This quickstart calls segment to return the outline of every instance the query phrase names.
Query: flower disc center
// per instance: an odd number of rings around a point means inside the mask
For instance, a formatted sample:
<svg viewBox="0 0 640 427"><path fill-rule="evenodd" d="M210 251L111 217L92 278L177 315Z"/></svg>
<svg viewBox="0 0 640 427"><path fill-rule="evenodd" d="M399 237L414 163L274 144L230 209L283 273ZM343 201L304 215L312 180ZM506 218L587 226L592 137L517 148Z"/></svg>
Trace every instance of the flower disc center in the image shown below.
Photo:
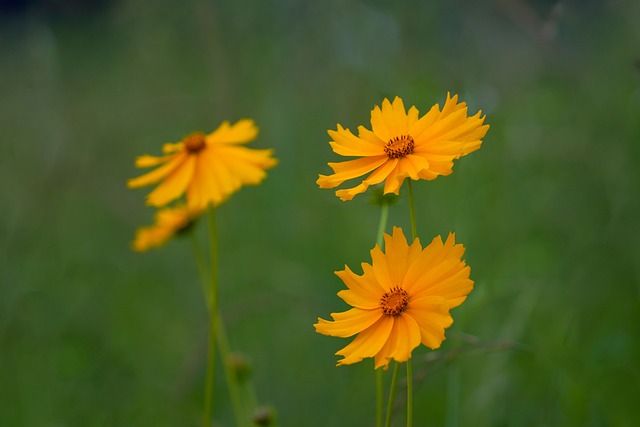
<svg viewBox="0 0 640 427"><path fill-rule="evenodd" d="M183 142L185 149L190 153L197 153L206 147L206 143L205 136L202 132L197 132L186 136Z"/></svg>
<svg viewBox="0 0 640 427"><path fill-rule="evenodd" d="M380 302L380 306L384 314L395 317L405 310L408 304L409 296L407 292L399 287L393 287L389 292L385 292L382 296Z"/></svg>
<svg viewBox="0 0 640 427"><path fill-rule="evenodd" d="M390 159L394 159L404 157L414 152L415 145L414 140L411 135L400 135L402 136L397 136L389 140L389 142L385 145L384 150Z"/></svg>

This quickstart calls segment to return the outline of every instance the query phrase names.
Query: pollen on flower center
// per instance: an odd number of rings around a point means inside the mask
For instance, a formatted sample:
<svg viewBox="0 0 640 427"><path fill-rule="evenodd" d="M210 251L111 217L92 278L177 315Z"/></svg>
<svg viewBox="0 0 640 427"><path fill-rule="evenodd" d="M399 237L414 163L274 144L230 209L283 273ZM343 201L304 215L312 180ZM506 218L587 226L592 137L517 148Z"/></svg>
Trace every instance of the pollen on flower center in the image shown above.
<svg viewBox="0 0 640 427"><path fill-rule="evenodd" d="M384 148L385 153L387 154L390 159L400 158L413 153L415 145L414 140L411 135L402 135L391 138Z"/></svg>
<svg viewBox="0 0 640 427"><path fill-rule="evenodd" d="M189 135L184 138L183 143L186 150L191 153L197 153L203 149L206 145L205 135L201 132L197 132Z"/></svg>
<svg viewBox="0 0 640 427"><path fill-rule="evenodd" d="M407 292L399 287L393 287L389 292L385 292L382 296L380 302L380 306L384 314L395 317L399 316L401 312L405 310L408 304L409 296Z"/></svg>

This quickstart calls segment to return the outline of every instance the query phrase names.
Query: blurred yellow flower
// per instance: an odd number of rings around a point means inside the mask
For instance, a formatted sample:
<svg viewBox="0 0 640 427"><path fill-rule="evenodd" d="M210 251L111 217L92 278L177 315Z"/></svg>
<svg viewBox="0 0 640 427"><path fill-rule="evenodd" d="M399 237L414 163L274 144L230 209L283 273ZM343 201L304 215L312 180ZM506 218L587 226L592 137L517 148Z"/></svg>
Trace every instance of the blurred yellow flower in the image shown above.
<svg viewBox="0 0 640 427"><path fill-rule="evenodd" d="M365 192L370 185L378 184L384 181L384 193L398 193L405 178L432 180L441 175L452 174L453 160L479 149L489 125L483 125L484 117L480 111L474 116L468 117L466 102L457 103L457 94L452 97L448 94L447 99L441 112L438 104L434 105L429 112L420 118L416 107L412 106L407 113L401 98L396 97L392 103L385 99L382 103L382 109L377 106L371 111L371 131L362 126L358 126L358 137L338 124L336 131L327 131L333 140L330 144L334 152L343 156L361 157L353 160L329 164L335 173L331 175L320 175L316 182L322 188L334 188L346 181L373 172L358 185L352 188L339 190L335 193L342 201L351 200L355 195Z"/></svg>
<svg viewBox="0 0 640 427"><path fill-rule="evenodd" d="M454 322L448 310L461 304L473 288L473 281L469 278L470 268L461 258L465 250L463 245L455 243L455 235L451 233L445 242L438 236L423 250L418 238L409 246L401 228L394 227L392 236L385 234L386 254L377 245L371 250L372 264L362 263L363 275L354 274L348 267L336 273L349 289L340 291L337 295L354 308L344 312L331 314L333 322L319 318L315 328L318 333L346 338L358 334L351 343L335 354L343 357L337 365L353 364L369 357L375 357L375 368L387 367L391 359L401 362L407 361L411 356L411 352L421 343L433 349L437 349L445 338L444 330Z"/></svg>
<svg viewBox="0 0 640 427"><path fill-rule="evenodd" d="M217 205L223 202L243 185L258 184L267 176L265 170L277 165L277 160L271 156L273 149L257 150L239 146L254 139L259 131L251 119L243 119L232 125L225 121L214 131L207 135L199 132L190 134L177 143L168 143L163 146L164 156L159 157L148 155L139 156L136 160L136 167L143 168L158 166L158 168L144 175L129 180L127 184L129 188L137 188L161 182L147 197L147 204L155 206L163 206L186 193L187 204L192 209L204 208L210 204Z"/></svg>
<svg viewBox="0 0 640 427"><path fill-rule="evenodd" d="M133 251L142 252L165 245L171 237L189 228L200 215L202 210L194 210L190 209L185 205L179 205L175 207L169 207L158 210L155 216L155 225L140 228L136 231L136 235L132 245Z"/></svg>

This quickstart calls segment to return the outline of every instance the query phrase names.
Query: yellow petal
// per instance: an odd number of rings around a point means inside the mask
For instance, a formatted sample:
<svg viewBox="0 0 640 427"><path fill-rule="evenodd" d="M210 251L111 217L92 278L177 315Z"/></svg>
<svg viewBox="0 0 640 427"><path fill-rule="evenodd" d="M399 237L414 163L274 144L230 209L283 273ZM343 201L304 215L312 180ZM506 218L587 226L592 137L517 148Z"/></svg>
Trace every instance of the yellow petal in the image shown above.
<svg viewBox="0 0 640 427"><path fill-rule="evenodd" d="M394 169L389 175L385 183L384 190L384 194L393 193L398 195L401 187L407 175L402 172L402 168L399 162Z"/></svg>
<svg viewBox="0 0 640 427"><path fill-rule="evenodd" d="M412 106L409 110L407 114L407 133L410 134L409 128L410 130L413 125L413 124L417 122L419 117L419 110L414 106Z"/></svg>
<svg viewBox="0 0 640 427"><path fill-rule="evenodd" d="M385 180L397 166L399 159L389 159L389 160L372 172L363 182L364 184L369 185L374 185L379 183Z"/></svg>
<svg viewBox="0 0 640 427"><path fill-rule="evenodd" d="M439 176L440 175L432 170L428 169L422 171L418 174L420 179L431 180L433 180Z"/></svg>
<svg viewBox="0 0 640 427"><path fill-rule="evenodd" d="M427 158L429 160L440 160L438 161L453 160L461 152L464 145L461 141L438 140L435 144L433 140L423 139L416 140L414 154Z"/></svg>
<svg viewBox="0 0 640 427"><path fill-rule="evenodd" d="M438 348L445 339L445 334L444 330L452 324L453 320L450 315L448 306L445 300L436 296L423 299L410 301L409 305L403 314L414 319L419 328L421 340L422 344L432 349Z"/></svg>
<svg viewBox="0 0 640 427"><path fill-rule="evenodd" d="M334 170L335 174L327 176L320 175L318 180L315 182L322 188L333 188L341 184L345 181L351 179L361 176L369 172L378 167L387 161L388 157L384 156L366 157L338 163L329 163L329 166Z"/></svg>
<svg viewBox="0 0 640 427"><path fill-rule="evenodd" d="M211 149L207 149L202 151L198 157L195 167L193 178L187 190L187 202L190 209L204 209L213 201L218 201L222 199L222 194L212 172L217 167L216 162L209 157Z"/></svg>
<svg viewBox="0 0 640 427"><path fill-rule="evenodd" d="M335 192L336 196L340 198L343 201L347 201L352 200L355 195L360 194L366 191L369 185L365 183L360 184L351 188L339 190Z"/></svg>
<svg viewBox="0 0 640 427"><path fill-rule="evenodd" d="M409 123L417 120L418 111L414 106L410 110L410 118L407 114L402 99L396 96L392 104L387 98L383 100L381 109L376 106L371 113L371 123L373 131L382 141L387 142L394 137L409 134Z"/></svg>
<svg viewBox="0 0 640 427"><path fill-rule="evenodd" d="M162 246L175 234L197 218L201 213L189 211L183 204L175 207L161 209L156 212L154 225L140 228L136 231L136 235L132 245L133 250L140 252L146 251L154 247L158 247Z"/></svg>
<svg viewBox="0 0 640 427"><path fill-rule="evenodd" d="M217 147L216 156L226 160L230 163L244 163L264 169L269 169L277 165L279 161L271 155L273 155L273 149L251 149L240 146L225 146Z"/></svg>
<svg viewBox="0 0 640 427"><path fill-rule="evenodd" d="M463 245L455 243L455 234L450 233L444 245L438 235L415 259L408 267L403 285L403 289L410 293L413 298L420 298L429 295L439 296L445 298L450 308L460 305L473 288L473 281L469 279L470 269L461 259L465 250Z"/></svg>
<svg viewBox="0 0 640 427"><path fill-rule="evenodd" d="M429 169L429 163L425 157L414 155L407 155L399 160L398 171L398 175L416 180L419 178L419 173L424 170Z"/></svg>
<svg viewBox="0 0 640 427"><path fill-rule="evenodd" d="M448 259L441 262L431 265L425 270L423 272L419 279L412 284L407 281L409 289L405 289L413 295L416 295L434 286L439 282L449 277L464 268L465 264L459 260L452 259Z"/></svg>
<svg viewBox="0 0 640 427"><path fill-rule="evenodd" d="M159 227L151 226L149 227L143 227L138 229L134 240L132 244L132 249L137 252L144 252L154 247L162 246L168 239L170 237L171 231L165 228Z"/></svg>
<svg viewBox="0 0 640 427"><path fill-rule="evenodd" d="M349 267L345 265L345 270L334 272L345 284L350 290L362 296L362 297L379 303L381 296L385 291L378 283L375 279L375 276L364 274L360 276L352 272L352 271Z"/></svg>
<svg viewBox="0 0 640 427"><path fill-rule="evenodd" d="M397 341L398 345L392 354L392 356L396 361L401 362L407 361L411 356L411 352L420 345L421 337L419 326L413 318L403 313L395 319L394 327L401 338Z"/></svg>
<svg viewBox="0 0 640 427"><path fill-rule="evenodd" d="M345 357L338 361L338 365L345 365L360 362L363 358L372 357L380 350L387 340L392 329L394 321L392 317L386 316L382 316L377 322L362 332L348 345L335 353Z"/></svg>
<svg viewBox="0 0 640 427"><path fill-rule="evenodd" d="M427 126L427 120L419 126L415 125L413 130L416 132L413 135L416 142L416 152L420 152L427 147L436 147L443 143L450 144L457 141L460 144L456 152L456 158L474 151L480 147L481 143L481 139L486 133L489 128L488 125L483 126L484 117L481 117L481 111L471 117L467 116L468 109L465 102L457 104L457 95L452 98L448 98L442 112L438 114L432 114Z"/></svg>
<svg viewBox="0 0 640 427"><path fill-rule="evenodd" d="M162 156L162 157L147 155L143 155L136 158L135 165L136 167L141 168L153 167L166 162L172 157L170 156Z"/></svg>
<svg viewBox="0 0 640 427"><path fill-rule="evenodd" d="M252 119L242 119L232 125L227 121L223 122L218 128L206 137L207 142L211 144L217 144L221 143L226 144L237 144L249 142L257 136L258 129Z"/></svg>
<svg viewBox="0 0 640 427"><path fill-rule="evenodd" d="M175 153L176 151L180 151L184 149L184 145L181 141L176 143L164 143L162 149L163 153L168 154Z"/></svg>
<svg viewBox="0 0 640 427"><path fill-rule="evenodd" d="M442 260L449 259L460 259L464 255L465 249L463 245L455 243L455 233L449 233L446 240L443 245L441 250L438 255L434 260L434 262L438 262Z"/></svg>
<svg viewBox="0 0 640 427"><path fill-rule="evenodd" d="M386 370L391 359L392 348L393 349L397 348L398 333L393 333L393 329L389 334L388 338L384 344L380 349L375 355L374 364L375 369L382 367ZM390 316L386 316L394 320L395 325L395 318Z"/></svg>
<svg viewBox="0 0 640 427"><path fill-rule="evenodd" d="M333 336L343 337L343 338L352 336L366 329L375 323L384 314L379 310L365 310L358 308L353 308L345 312L330 314L335 321L329 321L319 318L318 323L314 325L316 328L316 332L326 335Z"/></svg>
<svg viewBox="0 0 640 427"><path fill-rule="evenodd" d="M328 132L333 140L330 144L335 153L345 156L369 156L384 155L384 145L373 143L367 140L357 137L348 130L337 124L337 131L329 130Z"/></svg>
<svg viewBox="0 0 640 427"><path fill-rule="evenodd" d="M378 136L374 132L367 129L363 126L358 126L358 134L359 138L379 147L380 147L380 154L384 154L384 147L388 141L384 141Z"/></svg>
<svg viewBox="0 0 640 427"><path fill-rule="evenodd" d="M384 164L373 171L368 177L355 187L340 190L336 191L336 195L343 201L351 200L356 195L365 192L370 185L374 185L383 181L388 178L388 176L396 167L398 160L396 159L389 159Z"/></svg>
<svg viewBox="0 0 640 427"><path fill-rule="evenodd" d="M412 317L403 314L394 318L394 323L393 328L386 343L376 355L375 360L375 368L383 367L386 369L391 359L401 362L407 361L411 356L411 352L420 344L421 338L420 330L418 325Z"/></svg>
<svg viewBox="0 0 640 427"><path fill-rule="evenodd" d="M424 296L434 295L442 297L447 301L449 308L453 308L459 306L465 300L467 296L473 289L474 282L469 277L470 271L470 267L466 266L459 269L453 269L448 272L447 276L442 277L438 280L431 283L425 281L417 284L415 294L415 298L420 298ZM457 267L465 266L461 262Z"/></svg>
<svg viewBox="0 0 640 427"><path fill-rule="evenodd" d="M393 102L386 112L385 112L383 104L383 112L385 115L387 127L392 137L396 136L405 135L408 133L408 119L402 99L396 96Z"/></svg>
<svg viewBox="0 0 640 427"><path fill-rule="evenodd" d="M383 288L387 292L393 287L399 285L399 283L394 283L390 275L388 261L387 263L387 258L378 245L376 245L370 252L372 260L372 269L377 281Z"/></svg>
<svg viewBox="0 0 640 427"><path fill-rule="evenodd" d="M229 175L235 178L238 185L234 192L242 185L255 185L260 183L265 179L267 175L264 169L249 163L237 162L234 163L232 158L227 158L222 162L224 165Z"/></svg>
<svg viewBox="0 0 640 427"><path fill-rule="evenodd" d="M211 203L215 206L223 202L234 192L241 187L240 180L230 172L226 163L217 155L218 151L213 149L209 151L201 164L203 180L202 183L202 195L207 204Z"/></svg>
<svg viewBox="0 0 640 427"><path fill-rule="evenodd" d="M408 267L403 286L405 290L409 292L413 291L413 286L433 264L436 257L442 250L444 246L441 237L437 236L432 240L430 244L426 246L424 250L422 250Z"/></svg>
<svg viewBox="0 0 640 427"><path fill-rule="evenodd" d="M179 197L184 193L193 176L194 167L196 160L195 156L188 156L183 163L183 164L178 167L169 175L165 178L163 182L156 187L147 197L147 204L154 206L162 206Z"/></svg>
<svg viewBox="0 0 640 427"><path fill-rule="evenodd" d="M343 290L339 291L337 295L341 298L348 304L351 306L358 308L370 310L379 309L380 305L379 298L375 299L367 298L361 294L350 290Z"/></svg>
<svg viewBox="0 0 640 427"><path fill-rule="evenodd" d="M389 278L393 286L400 286L403 282L407 269L409 250L409 246L401 228L397 227L393 227L393 235L384 234L385 250L385 258L387 262Z"/></svg>
<svg viewBox="0 0 640 427"><path fill-rule="evenodd" d="M161 180L172 172L186 159L187 155L184 151L173 156L171 156L169 161L160 167L141 176L134 178L128 180L127 185L130 188L137 188L153 184Z"/></svg>
<svg viewBox="0 0 640 427"><path fill-rule="evenodd" d="M394 135L388 127L385 119L385 115L381 109L376 105L371 112L371 123L373 132L383 141L388 142ZM386 99L384 99L382 105L385 110L391 107L390 102Z"/></svg>
<svg viewBox="0 0 640 427"><path fill-rule="evenodd" d="M443 111L438 120L435 122L421 134L415 138L417 139L442 140L451 140L450 135L454 135L460 132L458 128L467 124L465 120L467 116L467 110L466 105L464 107L453 110L448 115Z"/></svg>
<svg viewBox="0 0 640 427"><path fill-rule="evenodd" d="M423 134L425 130L429 128L440 116L440 112L439 105L437 104L430 109L430 111L421 118L414 122L409 128L409 134L416 140Z"/></svg>

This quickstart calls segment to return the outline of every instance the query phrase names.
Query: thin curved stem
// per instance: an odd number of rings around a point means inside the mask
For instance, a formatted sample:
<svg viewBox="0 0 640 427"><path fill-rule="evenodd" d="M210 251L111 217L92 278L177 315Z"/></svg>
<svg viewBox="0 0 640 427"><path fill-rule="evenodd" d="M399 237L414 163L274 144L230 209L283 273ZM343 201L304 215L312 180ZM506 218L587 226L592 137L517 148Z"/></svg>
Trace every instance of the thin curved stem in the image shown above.
<svg viewBox="0 0 640 427"><path fill-rule="evenodd" d="M191 235L192 245L196 262L196 265L206 305L208 311L210 308L210 298L209 294L210 290L208 284L208 275L206 263L204 255L196 234L192 226L192 230L188 233Z"/></svg>
<svg viewBox="0 0 640 427"><path fill-rule="evenodd" d="M406 362L407 368L407 424L406 422L407 427L412 427L412 409L413 405L412 386L412 362L410 357Z"/></svg>
<svg viewBox="0 0 640 427"><path fill-rule="evenodd" d="M205 427L211 427L213 417L212 404L212 400L215 377L215 359L218 312L217 277L218 258L217 245L217 233L214 208L211 206L208 211L208 225L210 248L210 267L211 271L209 279L210 283L208 301L210 319L209 332L209 339L205 390L204 413L205 411L204 424Z"/></svg>
<svg viewBox="0 0 640 427"><path fill-rule="evenodd" d="M409 209L410 213L410 217L412 236L412 240L415 240L417 237L417 230L415 210L414 203L414 199L412 186L411 179L407 180L408 188Z"/></svg>
<svg viewBox="0 0 640 427"><path fill-rule="evenodd" d="M387 412L386 416L385 427L390 427L391 425L392 414L393 410L393 406L395 398L396 387L398 374L400 364L396 361L395 363L391 381L388 401L387 408Z"/></svg>
<svg viewBox="0 0 640 427"><path fill-rule="evenodd" d="M377 233L376 244L382 248L383 242L383 235L386 229L389 213L389 203L383 203L381 207L381 211L379 223Z"/></svg>
<svg viewBox="0 0 640 427"><path fill-rule="evenodd" d="M382 369L377 369L376 372L376 427L382 427L383 415L383 373Z"/></svg>
<svg viewBox="0 0 640 427"><path fill-rule="evenodd" d="M210 329L214 324L216 328L215 339L223 364L226 379L237 426L246 426L246 419L243 415L242 401L237 380L230 365L230 347L228 338L221 314L217 311L217 321L210 323ZM211 261L214 267L208 273L204 254L194 231L191 232L195 260L207 308L211 316L213 303L217 303L217 295L212 300L212 291L217 288L217 250L215 222L211 217L209 221L210 233L210 239L214 239L210 244L212 248ZM211 426L212 414L211 406L211 397L213 393L213 372L215 368L215 354L212 358L208 357L207 366L207 378L205 388L205 398L205 416L207 427ZM210 335L208 352L215 351L215 347L211 348L211 333ZM214 275L215 279L210 279L210 274ZM213 225L213 232L210 230Z"/></svg>

